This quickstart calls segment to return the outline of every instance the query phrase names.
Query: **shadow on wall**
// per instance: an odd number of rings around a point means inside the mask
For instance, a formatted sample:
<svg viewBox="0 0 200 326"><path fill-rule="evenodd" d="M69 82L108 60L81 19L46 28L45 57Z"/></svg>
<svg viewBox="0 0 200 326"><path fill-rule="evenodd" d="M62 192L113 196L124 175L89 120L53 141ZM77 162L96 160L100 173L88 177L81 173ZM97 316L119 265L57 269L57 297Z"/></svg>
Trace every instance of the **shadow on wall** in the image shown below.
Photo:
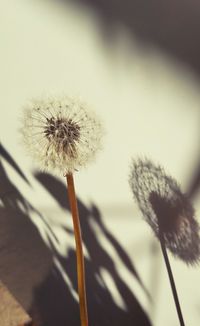
<svg viewBox="0 0 200 326"><path fill-rule="evenodd" d="M84 243L88 252L90 259L85 259L86 269L87 294L89 311L89 321L91 325L98 326L111 325L112 323L117 326L123 325L130 326L135 323L138 325L150 325L149 321L137 300L124 281L119 274L115 265L111 257L101 245L93 229L92 224L95 220L102 233L117 252L121 260L126 267L138 281L148 297L148 295L129 257L114 237L106 228L103 222L98 208L94 205L88 208L78 199L78 204L81 220L81 225ZM51 301L47 300L41 300L42 297L43 287L40 287L36 293L38 300L40 300L40 307L42 311L46 311L42 307L48 303L51 311L56 308L58 315L51 318L50 325L48 320L43 321L51 326L55 325L56 320L60 318L59 325L65 325L70 322L70 325L79 325L78 317L79 313L77 304L71 302L70 305L65 304L69 299L66 290L62 291L63 297L60 297L61 293L56 290L57 298L55 296L55 292L52 287L53 296ZM51 175L42 173L36 173L35 177L42 184L64 209L69 210L69 204L66 198L66 189L65 185ZM68 253L67 257L60 256L58 252L54 251L57 258L70 279L74 289L77 289L76 276L76 258L74 250L70 249ZM126 306L126 311L120 308L112 297L102 277L101 270L107 271L111 276ZM59 306L59 297L61 302L64 303L63 310ZM48 278L47 283L53 284ZM74 316L77 316L77 320L74 320ZM44 289L46 286L46 282L44 282Z"/></svg>
<svg viewBox="0 0 200 326"><path fill-rule="evenodd" d="M16 187L10 180L5 171L2 160L0 160L0 233L0 263L0 278L21 304L31 315L38 324L44 326L67 326L65 325L76 326L80 324L79 315L79 308L77 302L72 295L59 270L54 263L56 259L65 271L74 289L77 290L76 277L76 261L74 249L69 250L65 258L58 252L51 240L52 236L56 239L50 227L45 221L42 215L24 198ZM149 326L150 322L134 295L119 274L111 257L101 245L92 227L91 221L95 220L103 234L117 252L126 267L138 281L142 287L146 291L131 261L116 239L106 228L102 220L98 208L94 205L88 208L79 200L78 201L82 223L83 239L88 251L90 259L86 259L86 276L90 324L94 326L104 326L113 324L117 326L126 325L126 326L139 325ZM69 205L66 198L66 188L62 183L50 175L36 172L35 177L42 184L64 209L69 210ZM102 268L110 274L118 289L126 306L126 311L120 308L116 303L104 281L101 274ZM30 186L29 182L15 162L1 144L0 147L0 155L8 164L12 166L21 178ZM31 218L34 214L41 219L49 236L50 249L44 242ZM71 231L66 229L66 235L70 235Z"/></svg>
<svg viewBox="0 0 200 326"><path fill-rule="evenodd" d="M91 8L98 14L102 29L103 34L108 41L108 44L112 44L113 39L116 26L120 24L124 26L145 45L155 46L163 50L177 59L185 63L192 68L195 73L200 74L200 63L199 59L200 53L199 37L200 19L200 3L194 0L190 1L184 0L183 1L179 0L161 1L157 0L127 0L121 1L109 0L75 0L79 5ZM69 0L63 0L61 1L64 2L69 3ZM74 4L75 1L70 0Z"/></svg>
<svg viewBox="0 0 200 326"><path fill-rule="evenodd" d="M45 245L37 229L30 219L32 213L40 216L39 212L33 208L29 202L24 198L15 186L10 180L6 173L1 160L0 161L0 256L0 279L9 289L26 310L28 310L32 304L32 289L40 283L44 277L44 275L47 275L52 264L52 255ZM12 166L15 170L30 187L30 184L23 173L1 144L0 145L0 158L5 160L8 164Z"/></svg>
<svg viewBox="0 0 200 326"><path fill-rule="evenodd" d="M189 187L188 188L188 195L190 199L195 199L195 198L197 195L200 189L200 161L198 165L197 166L197 167L192 176Z"/></svg>
<svg viewBox="0 0 200 326"><path fill-rule="evenodd" d="M116 29L119 24L126 27L133 36L135 42L135 37L144 46L150 47L154 46L175 58L178 61L190 67L199 80L200 74L200 45L199 40L200 18L200 2L195 0L190 1L184 0L172 0L168 1L152 0L126 0L122 1L110 0L60 0L67 4L71 2L90 9L93 9L98 16L98 21L102 34L107 46L111 47L115 38ZM188 188L188 194L190 198L195 197L200 187L200 162L198 161L195 169L191 175L191 182Z"/></svg>

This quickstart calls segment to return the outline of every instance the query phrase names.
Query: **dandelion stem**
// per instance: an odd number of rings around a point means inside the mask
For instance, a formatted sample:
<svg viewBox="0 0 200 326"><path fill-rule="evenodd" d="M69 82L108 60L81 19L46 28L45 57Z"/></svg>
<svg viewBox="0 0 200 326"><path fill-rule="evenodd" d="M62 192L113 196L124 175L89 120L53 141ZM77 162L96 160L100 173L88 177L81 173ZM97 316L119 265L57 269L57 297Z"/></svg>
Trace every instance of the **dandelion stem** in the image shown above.
<svg viewBox="0 0 200 326"><path fill-rule="evenodd" d="M173 275L169 260L165 245L165 242L162 231L161 230L161 226L159 229L159 233L160 243L162 251L166 266L171 287L174 300L178 316L179 320L181 326L185 326L181 309L179 301L177 292Z"/></svg>
<svg viewBox="0 0 200 326"><path fill-rule="evenodd" d="M83 252L82 243L81 228L80 224L78 208L77 203L75 191L73 176L70 172L66 177L68 188L68 194L71 212L73 221L75 240L76 246L77 268L78 287L80 312L81 326L88 326L87 304L86 297L85 275L84 259Z"/></svg>

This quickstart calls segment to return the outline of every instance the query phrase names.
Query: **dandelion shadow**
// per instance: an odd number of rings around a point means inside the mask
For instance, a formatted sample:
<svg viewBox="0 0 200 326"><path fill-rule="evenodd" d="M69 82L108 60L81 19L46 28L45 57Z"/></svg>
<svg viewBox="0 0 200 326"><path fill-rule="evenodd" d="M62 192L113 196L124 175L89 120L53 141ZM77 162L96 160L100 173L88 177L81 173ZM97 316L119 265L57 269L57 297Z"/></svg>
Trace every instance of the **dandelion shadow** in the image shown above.
<svg viewBox="0 0 200 326"><path fill-rule="evenodd" d="M113 322L116 326L124 325L128 326L134 323L141 325L150 325L148 318L135 297L119 273L112 258L102 246L99 241L91 224L96 223L105 237L117 252L122 262L137 280L146 292L145 288L129 257L112 234L107 229L104 224L99 211L97 207L92 204L91 207L87 207L78 199L78 205L81 219L81 223L83 238L89 257L85 259L86 269L86 276L87 292L89 312L89 323L95 326L99 325L103 326L109 325ZM69 210L69 204L67 198L67 193L65 185L51 175L38 172L35 175L36 179L42 184L64 209ZM74 250L70 249L66 257L61 256L57 251L56 257L68 276L74 289L77 289L76 272L76 258ZM123 301L126 308L125 310L117 305L102 277L102 270L106 271L111 277ZM70 313L76 309L78 315L78 308L77 303L73 302L72 309L68 309L66 304L64 311L58 306L59 315L62 316L63 323L58 324L64 326L64 322L70 322L70 325L78 325L78 322L74 320L74 315ZM49 325L55 325L57 318L55 315L50 321L44 320ZM66 293L64 291L63 296L59 301L55 300L54 303L58 305L63 299L67 304L67 300L64 297ZM42 287L37 289L36 296L41 299ZM41 302L40 310L43 310L43 303Z"/></svg>

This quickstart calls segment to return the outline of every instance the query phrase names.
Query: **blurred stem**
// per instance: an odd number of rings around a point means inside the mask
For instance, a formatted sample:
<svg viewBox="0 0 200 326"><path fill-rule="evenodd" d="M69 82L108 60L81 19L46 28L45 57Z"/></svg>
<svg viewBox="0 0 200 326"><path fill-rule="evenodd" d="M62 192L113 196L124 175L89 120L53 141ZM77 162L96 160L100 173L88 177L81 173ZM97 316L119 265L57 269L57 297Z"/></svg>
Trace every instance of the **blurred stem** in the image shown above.
<svg viewBox="0 0 200 326"><path fill-rule="evenodd" d="M81 228L80 224L79 215L75 190L73 176L72 174L67 174L66 177L68 189L68 194L70 207L73 221L74 231L75 240L76 246L77 270L78 286L80 312L81 326L88 326L87 304L86 297L85 275L84 259L83 252L82 243Z"/></svg>
<svg viewBox="0 0 200 326"><path fill-rule="evenodd" d="M162 251L166 266L170 283L174 300L178 316L179 320L181 326L185 326L181 309L180 305L176 288L174 279L169 260L168 255L166 250L164 237L160 226L159 231L159 233L160 243Z"/></svg>

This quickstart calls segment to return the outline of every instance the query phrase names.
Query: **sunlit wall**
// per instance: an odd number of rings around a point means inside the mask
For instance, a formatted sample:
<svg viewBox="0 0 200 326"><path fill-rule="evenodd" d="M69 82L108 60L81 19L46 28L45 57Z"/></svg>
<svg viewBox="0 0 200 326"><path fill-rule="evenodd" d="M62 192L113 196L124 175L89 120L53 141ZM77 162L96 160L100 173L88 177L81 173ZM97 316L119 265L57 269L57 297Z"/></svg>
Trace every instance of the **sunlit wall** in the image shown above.
<svg viewBox="0 0 200 326"><path fill-rule="evenodd" d="M8 0L0 3L1 48L0 71L1 94L0 99L1 114L0 127L2 145L15 161L31 184L31 188L2 155L2 164L9 178L21 193L43 216L44 220L32 212L30 216L45 244L50 247L51 241L63 258L74 246L73 235L67 236L63 225L67 228L72 229L70 214L63 209L37 179L34 175L39 168L26 154L20 140L20 118L24 107L29 99L43 95L64 93L82 98L98 113L105 125L104 146L95 163L75 175L78 197L87 207L93 204L98 207L105 227L117 240L132 262L152 299L150 300L143 288L124 262L120 253L96 221L90 221L90 225L100 244L112 259L119 276L138 300L154 326L179 325L164 264L157 243L148 227L143 220L130 191L128 183L129 166L132 158L140 156L148 157L164 166L167 172L176 178L184 192L189 191L198 168L199 160L199 128L200 106L199 82L197 73L182 61L156 45L139 39L137 35L121 22L106 26L104 30L99 14L91 7L66 1L18 1ZM200 319L199 309L200 297L198 286L200 274L199 267L191 268L170 257L185 319L187 325L196 326ZM128 314L126 303L108 269L102 267L99 271L117 306ZM54 261L68 286L73 288L69 277L54 256ZM199 218L200 209L199 192L193 198L197 219ZM43 220L49 224L59 241L55 241ZM92 262L89 251L85 248L87 259ZM77 301L77 292L72 288L72 295ZM60 181L65 182L62 175L57 177ZM23 289L23 280L17 279ZM15 276L14 270L9 280ZM152 253L154 246L156 254Z"/></svg>

